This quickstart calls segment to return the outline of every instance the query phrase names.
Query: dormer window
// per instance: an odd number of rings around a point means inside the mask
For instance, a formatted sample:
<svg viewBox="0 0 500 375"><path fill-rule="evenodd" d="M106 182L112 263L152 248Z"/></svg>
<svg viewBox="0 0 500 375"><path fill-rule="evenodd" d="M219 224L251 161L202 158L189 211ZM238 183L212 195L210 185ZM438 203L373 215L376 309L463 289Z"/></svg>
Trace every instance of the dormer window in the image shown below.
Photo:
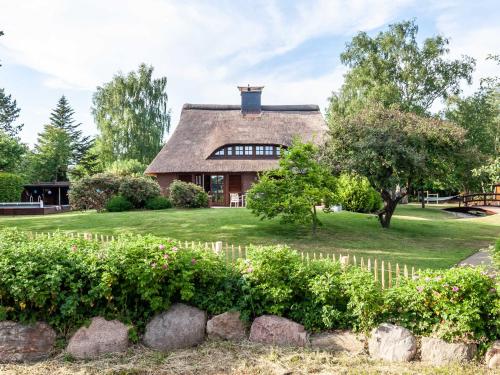
<svg viewBox="0 0 500 375"><path fill-rule="evenodd" d="M286 147L281 145L273 145L251 144L241 145L243 144L229 145L221 147L215 151L213 153L209 158L238 159L252 159L254 158L275 159L279 158L282 152L281 149L286 150Z"/></svg>

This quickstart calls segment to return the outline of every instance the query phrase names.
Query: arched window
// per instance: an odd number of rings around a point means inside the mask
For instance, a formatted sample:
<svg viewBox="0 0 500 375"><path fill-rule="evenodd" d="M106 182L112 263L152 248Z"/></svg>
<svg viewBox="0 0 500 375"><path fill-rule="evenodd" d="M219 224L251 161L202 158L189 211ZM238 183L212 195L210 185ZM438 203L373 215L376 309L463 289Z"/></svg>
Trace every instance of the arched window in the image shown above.
<svg viewBox="0 0 500 375"><path fill-rule="evenodd" d="M276 159L280 157L282 149L286 150L286 146L273 144L231 144L220 147L210 155L209 159L250 159L259 158Z"/></svg>

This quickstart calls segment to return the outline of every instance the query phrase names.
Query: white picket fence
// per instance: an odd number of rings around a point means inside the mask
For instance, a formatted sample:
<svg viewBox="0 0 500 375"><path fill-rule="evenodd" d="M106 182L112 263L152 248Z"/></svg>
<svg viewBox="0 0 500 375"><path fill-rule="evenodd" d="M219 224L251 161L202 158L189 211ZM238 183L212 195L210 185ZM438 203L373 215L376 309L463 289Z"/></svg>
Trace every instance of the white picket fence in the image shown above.
<svg viewBox="0 0 500 375"><path fill-rule="evenodd" d="M338 261L344 266L350 265L359 267L366 270L374 275L375 280L380 282L381 288L390 288L394 285L398 285L401 279L415 276L422 271L414 267L410 267L405 264L393 264L389 261L380 260L376 258L372 258L356 257L356 255L348 255L336 254L332 252L312 251L298 251L303 261L307 262L324 259L327 260ZM212 242L190 241L176 241L180 248L198 248L202 247L224 255L227 262L236 262L237 259L246 259L248 247L253 245L246 246L236 245L221 241ZM115 241L119 238L113 235L93 234L91 233L59 232L71 238L78 238L95 241L106 242ZM55 236L56 232L29 232L32 238L46 237L49 238Z"/></svg>

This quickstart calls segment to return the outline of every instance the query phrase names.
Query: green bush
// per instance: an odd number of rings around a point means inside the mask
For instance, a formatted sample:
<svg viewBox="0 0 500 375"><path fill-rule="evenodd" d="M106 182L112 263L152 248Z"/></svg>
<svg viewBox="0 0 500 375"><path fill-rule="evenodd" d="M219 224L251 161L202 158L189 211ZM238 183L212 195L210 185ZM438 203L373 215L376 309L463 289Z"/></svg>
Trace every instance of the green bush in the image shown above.
<svg viewBox="0 0 500 375"><path fill-rule="evenodd" d="M416 334L437 336L446 340L473 341L481 342L490 339L497 339L500 334L500 310L498 294L494 279L490 278L481 268L460 267L447 270L427 271L408 279L403 279L399 286L388 289L385 294L384 314L388 320L406 327Z"/></svg>
<svg viewBox="0 0 500 375"><path fill-rule="evenodd" d="M115 195L121 195L131 202L135 208L142 208L147 200L160 195L160 188L157 182L149 177L122 177L111 174L97 174L93 176L86 177L74 182L69 192L70 203L74 209L86 210L89 209L95 209L101 212L105 207L106 203Z"/></svg>
<svg viewBox="0 0 500 375"><path fill-rule="evenodd" d="M192 183L188 183L178 180L174 180L171 184L169 188L169 195L172 202L175 207L186 208L195 208L208 207L208 195L201 187L197 185Z"/></svg>
<svg viewBox="0 0 500 375"><path fill-rule="evenodd" d="M160 196L160 187L156 180L149 177L135 177L123 177L119 189L119 193L132 203L135 208L143 208L147 200L156 197Z"/></svg>
<svg viewBox="0 0 500 375"><path fill-rule="evenodd" d="M0 172L0 202L17 202L21 200L21 196L23 189L23 178L15 174L11 173L4 172Z"/></svg>
<svg viewBox="0 0 500 375"><path fill-rule="evenodd" d="M148 320L155 314L168 308L173 302L186 302L204 309L211 314L221 313L235 305L235 298L240 295L237 289L238 277L233 269L228 268L224 259L210 251L199 248L182 250L176 241L149 236L121 236L116 241L105 243L77 238L70 238L60 234L50 237L32 239L22 232L14 230L0 230L0 320L10 320L26 322L41 320L46 321L62 335L66 335L91 317L99 315L133 324L141 331Z"/></svg>
<svg viewBox="0 0 500 375"><path fill-rule="evenodd" d="M98 211L104 210L106 203L114 196L118 194L121 182L121 178L114 175L106 174L98 174L93 176L85 177L73 183L68 193L71 206L75 209L81 210L94 209Z"/></svg>
<svg viewBox="0 0 500 375"><path fill-rule="evenodd" d="M156 197L150 198L146 201L145 206L146 209L152 210L156 210L167 209L172 207L172 203L171 202L168 198L162 196L158 196Z"/></svg>
<svg viewBox="0 0 500 375"><path fill-rule="evenodd" d="M383 201L379 193L372 188L366 178L354 175L344 173L338 178L337 185L337 189L335 193L335 199L337 203L342 205L345 210L356 212L367 213L374 212L380 209L382 206Z"/></svg>
<svg viewBox="0 0 500 375"><path fill-rule="evenodd" d="M356 267L349 267L342 269L339 263L326 260L311 261L306 265L296 252L285 247L277 246L264 248L250 247L247 253L247 260L239 260L238 267L243 276L242 283L243 293L241 297L239 309L244 317L251 318L264 314L274 314L288 317L304 325L307 329L315 331L323 329L344 328L350 327L360 330L368 330L376 323L382 300L382 295L379 287L375 282L371 274Z"/></svg>
<svg viewBox="0 0 500 375"><path fill-rule="evenodd" d="M110 212L119 212L128 211L132 209L133 205L128 199L121 195L117 195L110 198L110 199L106 204L106 210Z"/></svg>
<svg viewBox="0 0 500 375"><path fill-rule="evenodd" d="M46 321L64 336L92 317L98 315L132 324L140 334L150 318L176 302L185 302L215 315L230 310L239 310L244 318L251 319L262 314L277 314L301 323L310 331L344 328L367 331L384 320L405 326L416 334L437 336L450 341L472 341L481 343L498 337L500 327L500 301L494 280L476 268L460 268L438 271L425 271L413 279L400 279L399 285L383 291L370 273L353 266L341 267L339 263L326 260L304 262L296 252L283 246L250 247L247 260L238 260L236 266L227 263L224 256L202 248L182 249L176 241L152 236L118 236L116 240L107 243L68 237L60 234L46 238L31 238L25 233L11 229L2 229L0 233L0 319L27 322L39 320Z"/></svg>

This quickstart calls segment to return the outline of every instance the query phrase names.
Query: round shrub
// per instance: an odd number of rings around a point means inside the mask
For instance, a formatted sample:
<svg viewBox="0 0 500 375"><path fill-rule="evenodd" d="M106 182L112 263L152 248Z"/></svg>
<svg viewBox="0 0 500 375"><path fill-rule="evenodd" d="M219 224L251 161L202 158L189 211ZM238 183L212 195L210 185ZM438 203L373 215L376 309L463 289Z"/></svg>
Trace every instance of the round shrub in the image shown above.
<svg viewBox="0 0 500 375"><path fill-rule="evenodd" d="M135 208L143 208L147 200L156 197L160 195L160 187L156 180L149 177L132 177L128 176L121 179L119 190L120 195L121 195L131 202Z"/></svg>
<svg viewBox="0 0 500 375"><path fill-rule="evenodd" d="M162 196L159 196L148 199L145 204L145 208L151 210L156 210L167 209L172 207L172 202L167 198Z"/></svg>
<svg viewBox="0 0 500 375"><path fill-rule="evenodd" d="M483 342L497 339L500 335L500 307L497 284L482 268L460 267L447 270L427 270L411 278L403 278L398 286L386 290L384 305L385 320L399 324L411 330L414 334L439 337L448 341L470 341Z"/></svg>
<svg viewBox="0 0 500 375"><path fill-rule="evenodd" d="M337 181L337 189L335 195L336 201L343 206L343 208L349 211L364 213L374 212L380 209L382 206L383 201L379 193L372 188L366 178L354 175L344 173L340 175Z"/></svg>
<svg viewBox="0 0 500 375"><path fill-rule="evenodd" d="M113 197L106 203L106 207L107 211L112 212L121 212L130 210L133 208L133 204L127 199L121 195L117 195Z"/></svg>
<svg viewBox="0 0 500 375"><path fill-rule="evenodd" d="M186 208L193 208L208 207L208 195L201 187L197 185L192 183L188 183L178 180L174 180L171 184L169 188L169 195L172 202L175 207Z"/></svg>
<svg viewBox="0 0 500 375"><path fill-rule="evenodd" d="M121 178L117 176L108 174L96 174L96 175L83 178L73 183L71 188L68 193L71 206L75 209L83 210L92 209L96 209L98 212L104 210L106 204L110 199L112 197L118 194L121 182Z"/></svg>
<svg viewBox="0 0 500 375"><path fill-rule="evenodd" d="M4 172L0 172L0 202L16 202L20 201L23 188L23 178L15 174L11 173Z"/></svg>

